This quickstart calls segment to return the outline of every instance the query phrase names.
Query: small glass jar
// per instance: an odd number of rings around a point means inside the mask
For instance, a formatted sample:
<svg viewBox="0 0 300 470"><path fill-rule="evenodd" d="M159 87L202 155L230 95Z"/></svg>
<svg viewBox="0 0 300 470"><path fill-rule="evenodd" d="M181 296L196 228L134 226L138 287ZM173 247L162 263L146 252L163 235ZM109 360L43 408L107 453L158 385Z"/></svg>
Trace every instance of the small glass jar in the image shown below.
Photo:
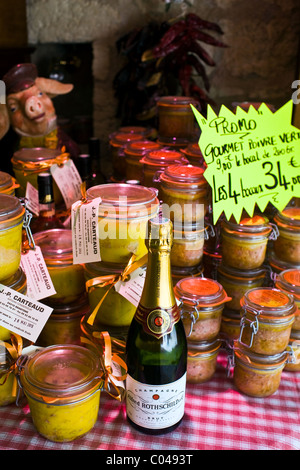
<svg viewBox="0 0 300 470"><path fill-rule="evenodd" d="M0 193L2 194L6 194L10 195L15 196L15 191L18 187L19 189L19 184L17 184L15 178L14 178L9 174L5 172L0 171Z"/></svg>
<svg viewBox="0 0 300 470"><path fill-rule="evenodd" d="M239 312L241 307L240 301L246 292L250 289L257 287L261 287L265 285L266 277L266 268L264 267L246 270L237 269L227 266L222 263L218 268L218 272L217 277L218 281L223 287L231 298L226 304L225 310L233 310Z"/></svg>
<svg viewBox="0 0 300 470"><path fill-rule="evenodd" d="M97 421L100 401L100 388L102 384L99 358L90 350L84 347L76 345L54 345L41 350L28 359L20 371L20 382L26 396L34 425L39 434L53 442L68 442L82 436L91 430Z"/></svg>
<svg viewBox="0 0 300 470"><path fill-rule="evenodd" d="M203 175L204 170L198 167L187 165L176 164L169 166L160 174L160 192L163 204L163 211L165 205L172 220L176 223L183 221L189 223L203 221L208 208L208 185L206 180Z"/></svg>
<svg viewBox="0 0 300 470"><path fill-rule="evenodd" d="M198 224L194 223L195 224L185 224L181 226L173 225L173 243L170 256L171 262L171 266L184 267L191 267L199 265L202 261L203 257L203 252L204 240L208 235L206 228L204 228L202 223Z"/></svg>
<svg viewBox="0 0 300 470"><path fill-rule="evenodd" d="M275 288L276 288L293 296L295 304L297 308L295 314L295 320L292 327L292 330L300 330L300 269L289 269L281 272L277 277L275 283Z"/></svg>
<svg viewBox="0 0 300 470"><path fill-rule="evenodd" d="M99 285L88 289L88 296L91 313L95 309L104 295L109 291L101 305L94 320L93 326L99 331L104 329L109 330L110 334L115 335L122 329L129 327L135 313L136 307L124 297L108 282L103 283L107 284L103 286ZM116 276L121 274L123 270L123 265L110 265L100 262L102 263L88 263L84 265L85 282L95 278L103 276L105 281L106 277ZM89 314L85 317L88 318Z"/></svg>
<svg viewBox="0 0 300 470"><path fill-rule="evenodd" d="M278 354L285 350L288 344L291 331L295 316L296 307L292 296L277 289L269 287L255 288L248 290L241 300L241 328L239 342L256 354L270 355Z"/></svg>
<svg viewBox="0 0 300 470"><path fill-rule="evenodd" d="M143 184L148 187L154 187L160 190L160 182L159 175L169 166L175 164L187 164L188 161L181 152L175 150L163 149L151 151L141 158L140 162L143 166Z"/></svg>
<svg viewBox="0 0 300 470"><path fill-rule="evenodd" d="M279 230L279 235L273 243L274 253L281 259L288 262L300 264L300 207L289 207L281 212L278 212L273 219Z"/></svg>
<svg viewBox="0 0 300 470"><path fill-rule="evenodd" d="M130 132L126 133L117 131L113 133L109 136L110 154L111 154L113 171L116 176L122 178L126 179L126 163L124 150L128 144L135 141L141 141L145 137L141 134L133 133Z"/></svg>
<svg viewBox="0 0 300 470"><path fill-rule="evenodd" d="M26 295L27 291L27 281L25 273L20 266L19 266L18 270L11 276L8 278L1 281L1 285L2 284L21 293L21 294ZM0 340L5 341L10 340L11 331L2 326L0 326Z"/></svg>
<svg viewBox="0 0 300 470"><path fill-rule="evenodd" d="M0 281L1 281L15 274L19 267L21 259L22 233L23 224L25 213L25 209L17 197L0 193Z"/></svg>
<svg viewBox="0 0 300 470"><path fill-rule="evenodd" d="M293 331L292 329L289 342L287 350L288 349L290 348L292 352L292 356L294 360L292 361L287 362L285 366L285 370L297 372L300 371L300 331Z"/></svg>
<svg viewBox="0 0 300 470"><path fill-rule="evenodd" d="M280 383L283 369L290 357L290 354L286 351L272 355L259 355L244 349L237 341L234 348L234 364L233 381L237 389L244 394L253 397L259 398L271 396L278 390Z"/></svg>
<svg viewBox="0 0 300 470"><path fill-rule="evenodd" d="M157 198L157 193L155 189L137 185L112 183L103 185L95 186L87 190L87 199L93 199L99 197L102 199L98 209L98 231L100 247L101 262L108 263L121 264L126 265L133 254L135 254L137 260L148 253L145 242L148 220L158 214L159 206L159 202Z"/></svg>
<svg viewBox="0 0 300 470"><path fill-rule="evenodd" d="M221 346L221 339L216 339L212 341L202 341L197 343L193 343L188 341L187 364L187 383L197 383L197 384L206 382L212 378L216 370L218 354Z"/></svg>
<svg viewBox="0 0 300 470"><path fill-rule="evenodd" d="M276 236L274 230L267 220L264 216L257 215L251 218L243 218L239 224L230 221L224 220L221 227L222 251L222 258L225 265L242 270L258 268L265 262L268 239Z"/></svg>
<svg viewBox="0 0 300 470"><path fill-rule="evenodd" d="M81 333L81 328L80 326L82 318L90 312L88 300L86 294L79 301L74 303L55 307L43 328L37 340L36 344L43 347L59 344L74 344L80 345L81 341L80 337Z"/></svg>
<svg viewBox="0 0 300 470"><path fill-rule="evenodd" d="M137 126L132 126L128 125L130 126L123 126L119 127L118 132L121 133L129 134L133 133L134 134L138 134L143 136L143 139L148 139L152 140L156 138L157 134L157 133L156 129L151 127Z"/></svg>
<svg viewBox="0 0 300 470"><path fill-rule="evenodd" d="M191 143L186 147L180 150L185 156L188 160L191 165L206 169L207 166L202 153L201 151L198 143Z"/></svg>
<svg viewBox="0 0 300 470"><path fill-rule="evenodd" d="M126 172L126 180L139 180L143 185L143 165L140 161L143 156L148 152L162 148L158 143L150 140L131 141L125 148L124 151L125 156Z"/></svg>
<svg viewBox="0 0 300 470"><path fill-rule="evenodd" d="M52 229L41 232L34 233L34 240L36 245L40 247L43 256L56 293L44 299L51 306L63 304L69 304L77 301L81 298L85 291L85 284L82 264L73 264L72 237L72 231L67 229Z"/></svg>
<svg viewBox="0 0 300 470"><path fill-rule="evenodd" d="M66 153L62 155L60 150L40 147L35 148L23 148L15 152L11 160L15 177L20 186L16 192L19 197L25 197L27 182L31 183L38 190L37 177L38 174L45 171L50 171L51 166L56 163L62 164L67 162L70 158L70 155ZM63 202L63 197L54 180L53 185L54 200L56 205L58 205Z"/></svg>
<svg viewBox="0 0 300 470"><path fill-rule="evenodd" d="M14 371L12 367L15 362L11 356L5 348L1 346L0 349L0 407L9 405L16 402L16 396L14 392L14 388L16 385L16 376Z"/></svg>
<svg viewBox="0 0 300 470"><path fill-rule="evenodd" d="M227 295L222 286L216 281L201 277L189 277L179 281L174 288L175 297L181 303L179 307L187 338L190 342L194 341L197 342L206 340L210 340L218 336L220 330L223 307L225 303L228 299Z"/></svg>
<svg viewBox="0 0 300 470"><path fill-rule="evenodd" d="M205 245L204 244L203 257L203 265L204 269L203 273L206 278L210 278L216 280L217 280L218 267L219 267L222 262L222 255L220 252L216 251L209 251L205 249Z"/></svg>
<svg viewBox="0 0 300 470"><path fill-rule="evenodd" d="M240 335L240 322L241 320L240 315L241 314L232 312L233 311L228 312L224 310L222 316L220 331L220 335L224 336L228 341L233 342L234 340L238 340L238 339Z"/></svg>
<svg viewBox="0 0 300 470"><path fill-rule="evenodd" d="M273 250L269 250L266 261L269 266L271 270L271 278L273 281L276 279L276 275L288 269L300 269L300 263L292 263L282 260L276 256Z"/></svg>
<svg viewBox="0 0 300 470"><path fill-rule="evenodd" d="M182 143L187 143L196 138L195 125L195 119L194 114L190 105L197 107L198 103L194 98L181 96L164 96L159 98L157 102L158 122L158 130L159 138L162 139L174 138Z"/></svg>
<svg viewBox="0 0 300 470"><path fill-rule="evenodd" d="M187 277L199 277L197 276L203 277L203 268L202 264L199 264L199 265L191 267L183 267L171 266L171 269L172 281L174 288L177 283L180 280Z"/></svg>

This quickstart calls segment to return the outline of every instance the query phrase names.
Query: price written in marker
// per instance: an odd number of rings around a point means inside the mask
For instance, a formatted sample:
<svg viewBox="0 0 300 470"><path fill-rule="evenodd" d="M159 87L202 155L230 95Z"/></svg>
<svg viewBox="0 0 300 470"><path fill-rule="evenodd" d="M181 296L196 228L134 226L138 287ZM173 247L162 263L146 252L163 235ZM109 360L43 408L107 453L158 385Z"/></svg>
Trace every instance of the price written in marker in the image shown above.
<svg viewBox="0 0 300 470"><path fill-rule="evenodd" d="M244 208L251 217L256 204L262 212L270 202L281 212L293 197L300 197L300 130L291 124L293 103L290 101L273 113L264 102L257 110L252 106L246 111L237 106L235 114L223 105L218 115L208 105L207 118L204 117L191 105L201 131L199 145L207 166L204 175L212 189L213 219L215 224L223 211L227 219L233 215L238 223Z"/></svg>

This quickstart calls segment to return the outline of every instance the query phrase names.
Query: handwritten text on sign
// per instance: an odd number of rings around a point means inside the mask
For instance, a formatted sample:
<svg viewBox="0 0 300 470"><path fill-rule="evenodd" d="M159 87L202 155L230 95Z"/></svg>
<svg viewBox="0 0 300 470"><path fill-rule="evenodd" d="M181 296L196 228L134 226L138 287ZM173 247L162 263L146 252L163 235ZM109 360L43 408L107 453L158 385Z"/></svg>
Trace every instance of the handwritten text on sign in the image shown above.
<svg viewBox="0 0 300 470"><path fill-rule="evenodd" d="M199 145L207 166L204 176L212 188L213 218L215 224L223 211L228 220L232 214L238 223L244 208L251 217L256 204L262 212L270 201L280 212L287 205L291 198L300 196L300 130L291 124L293 103L291 100L274 113L263 102L257 110L252 106L246 111L239 107L233 112L222 105L218 116L209 105L206 119L192 106L193 111L202 132L199 141Z"/></svg>

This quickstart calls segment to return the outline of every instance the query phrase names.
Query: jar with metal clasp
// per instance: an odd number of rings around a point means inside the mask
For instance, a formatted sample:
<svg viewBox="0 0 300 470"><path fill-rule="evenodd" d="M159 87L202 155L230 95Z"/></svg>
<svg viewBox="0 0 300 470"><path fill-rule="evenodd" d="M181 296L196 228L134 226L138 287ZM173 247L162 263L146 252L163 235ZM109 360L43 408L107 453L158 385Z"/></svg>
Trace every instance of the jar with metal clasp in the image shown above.
<svg viewBox="0 0 300 470"><path fill-rule="evenodd" d="M278 258L287 262L300 264L300 207L288 207L282 211L276 214L273 220L279 231L279 235L273 243L274 251Z"/></svg>
<svg viewBox="0 0 300 470"><path fill-rule="evenodd" d="M18 270L11 276L8 278L1 281L2 284L24 295L26 295L27 291L27 279L25 273L21 267L19 266ZM0 325L0 340L5 341L9 340L10 339L11 331L6 328Z"/></svg>
<svg viewBox="0 0 300 470"><path fill-rule="evenodd" d="M295 360L287 362L285 366L285 370L297 372L300 371L300 331L298 330L292 330L291 333L289 342L288 347L292 352L292 357L293 355L294 359Z"/></svg>
<svg viewBox="0 0 300 470"><path fill-rule="evenodd" d="M181 149L181 151L186 157L191 165L200 167L201 168L205 169L207 166L202 153L201 151L198 143L191 143L186 147Z"/></svg>
<svg viewBox="0 0 300 470"><path fill-rule="evenodd" d="M171 266L184 267L191 267L196 266L202 263L204 242L209 236L209 232L208 227L203 227L203 222L199 223L177 224L173 224L173 244L171 250Z"/></svg>
<svg viewBox="0 0 300 470"><path fill-rule="evenodd" d="M131 141L124 149L126 170L126 180L139 180L143 185L143 165L140 161L147 153L151 151L160 149L161 147L158 143L150 140Z"/></svg>
<svg viewBox="0 0 300 470"><path fill-rule="evenodd" d="M194 98L182 96L164 96L159 98L157 102L158 120L158 135L160 140L173 139L182 144L188 143L193 140L196 140L197 136L195 125L195 118L191 107L191 103L195 108L198 104Z"/></svg>
<svg viewBox="0 0 300 470"><path fill-rule="evenodd" d="M15 178L14 178L9 174L5 172L0 171L0 193L2 194L6 194L15 196L16 189L20 188L18 183L17 183Z"/></svg>
<svg viewBox="0 0 300 470"><path fill-rule="evenodd" d="M196 342L188 342L187 365L187 383L202 383L207 381L211 379L216 371L217 359L222 343L221 339L217 338L216 339L204 341Z"/></svg>
<svg viewBox="0 0 300 470"><path fill-rule="evenodd" d="M295 320L292 326L292 330L300 331L300 269L289 269L284 271L283 271L276 277L275 284L275 288L276 288L293 296L295 304L297 308L295 312Z"/></svg>
<svg viewBox="0 0 300 470"><path fill-rule="evenodd" d="M131 133L126 133L117 131L110 134L109 139L110 152L111 156L113 171L115 176L122 179L126 179L126 165L124 149L130 142L139 141L145 137L141 134Z"/></svg>

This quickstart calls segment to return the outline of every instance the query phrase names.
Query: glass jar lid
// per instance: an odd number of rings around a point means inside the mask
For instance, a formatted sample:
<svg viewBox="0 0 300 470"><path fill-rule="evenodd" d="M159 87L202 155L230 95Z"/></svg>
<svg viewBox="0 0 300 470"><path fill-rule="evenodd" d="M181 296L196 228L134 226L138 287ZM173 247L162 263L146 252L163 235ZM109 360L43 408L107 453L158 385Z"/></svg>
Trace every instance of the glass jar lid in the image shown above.
<svg viewBox="0 0 300 470"><path fill-rule="evenodd" d="M188 355L189 359L190 358L209 355L207 356L209 356L219 350L222 344L222 341L219 337L215 339L209 341L207 340L197 342L193 342L187 341Z"/></svg>
<svg viewBox="0 0 300 470"><path fill-rule="evenodd" d="M117 218L123 218L150 217L156 215L159 206L159 202L157 198L157 189L145 187L144 186L118 183L112 183L110 184L100 185L89 188L86 193L88 199L93 199L101 196L101 201L98 212L100 217L108 214Z"/></svg>
<svg viewBox="0 0 300 470"><path fill-rule="evenodd" d="M61 150L57 149L53 149L41 147L36 147L32 148L23 148L16 151L13 155L13 163L18 162L25 164L30 163L39 163L43 162L47 160L53 160L57 158L61 154Z"/></svg>
<svg viewBox="0 0 300 470"><path fill-rule="evenodd" d="M73 260L72 241L72 231L68 229L50 229L42 232L38 232L33 235L35 243L39 246L41 250L46 263L49 264L53 263L56 264L72 264Z"/></svg>
<svg viewBox="0 0 300 470"><path fill-rule="evenodd" d="M130 156L132 156L140 158L148 152L151 151L160 149L161 147L158 143L153 141L147 140L137 140L139 141L134 141L129 143L124 150L125 155Z"/></svg>
<svg viewBox="0 0 300 470"><path fill-rule="evenodd" d="M252 217L243 217L238 224L233 219L227 220L223 220L221 226L223 231L230 235L237 235L241 237L268 236L272 230L272 228L269 223L269 220L265 216L261 215L255 215Z"/></svg>
<svg viewBox="0 0 300 470"><path fill-rule="evenodd" d="M0 230L11 227L19 223L23 218L25 213L25 209L18 198L14 196L5 194L0 194Z"/></svg>
<svg viewBox="0 0 300 470"><path fill-rule="evenodd" d="M5 172L0 171L0 193L4 192L10 188L15 184L11 175Z"/></svg>
<svg viewBox="0 0 300 470"><path fill-rule="evenodd" d="M293 295L294 299L299 301L300 299L300 269L288 269L286 270L281 272L277 277L275 283L275 287L276 287L281 290L283 290Z"/></svg>
<svg viewBox="0 0 300 470"><path fill-rule="evenodd" d="M141 163L151 166L160 167L166 167L172 164L179 163L188 163L183 154L180 152L173 150L164 149L160 149L149 152L141 159Z"/></svg>
<svg viewBox="0 0 300 470"><path fill-rule="evenodd" d="M190 104L192 104L197 107L198 103L194 98L186 96L162 96L164 97L160 97L157 101L157 106L165 106L169 107L171 106L175 108L184 109L188 109L189 112L192 113L192 108L191 110Z"/></svg>
<svg viewBox="0 0 300 470"><path fill-rule="evenodd" d="M298 207L289 207L280 212L279 212L275 215L273 220L277 225L279 229L293 230L298 231L300 230L300 208Z"/></svg>
<svg viewBox="0 0 300 470"><path fill-rule="evenodd" d="M229 300L231 300L227 295L222 285L215 280L203 277L187 277L179 280L174 288L174 292L177 299L185 304L198 307L210 307L220 305Z"/></svg>
<svg viewBox="0 0 300 470"><path fill-rule="evenodd" d="M166 168L160 177L161 182L164 183L175 185L177 189L188 189L193 190L202 188L203 186L207 187L207 182L203 175L204 171L202 168L188 164L183 165L181 164L177 164L175 165L171 165Z"/></svg>
<svg viewBox="0 0 300 470"><path fill-rule="evenodd" d="M138 141L143 140L144 137L143 134L119 132L115 132L110 135L110 144L113 146L119 147L123 147L127 145L129 143L133 141Z"/></svg>
<svg viewBox="0 0 300 470"><path fill-rule="evenodd" d="M276 369L284 365L290 357L290 353L286 350L280 353L273 355L269 355L257 354L253 352L247 348L243 347L241 343L237 340L234 340L233 345L233 349L235 357L236 357L247 366L256 368L261 369Z"/></svg>
<svg viewBox="0 0 300 470"><path fill-rule="evenodd" d="M155 130L154 129L150 127L138 126L123 126L119 128L119 132L128 134L129 133L140 134L144 136L144 137L148 137L154 134Z"/></svg>
<svg viewBox="0 0 300 470"><path fill-rule="evenodd" d="M270 250L268 254L268 264L270 265L271 269L278 273L284 270L289 269L300 269L300 264L298 263L292 263L278 258L273 250Z"/></svg>
<svg viewBox="0 0 300 470"><path fill-rule="evenodd" d="M101 381L100 375L100 362L98 357L89 349L81 346L73 345L53 345L40 350L27 360L21 374L21 383L26 392L38 399L51 403L64 400L79 399L85 396L98 387Z"/></svg>
<svg viewBox="0 0 300 470"><path fill-rule="evenodd" d="M218 268L218 273L234 281L250 282L265 278L267 271L266 267L263 266L258 268L243 270L241 270L222 264Z"/></svg>
<svg viewBox="0 0 300 470"><path fill-rule="evenodd" d="M256 287L258 288L249 289L244 295L241 300L241 305L246 311L248 310L255 314L265 315L271 318L275 317L294 315L296 308L292 295L271 287Z"/></svg>

